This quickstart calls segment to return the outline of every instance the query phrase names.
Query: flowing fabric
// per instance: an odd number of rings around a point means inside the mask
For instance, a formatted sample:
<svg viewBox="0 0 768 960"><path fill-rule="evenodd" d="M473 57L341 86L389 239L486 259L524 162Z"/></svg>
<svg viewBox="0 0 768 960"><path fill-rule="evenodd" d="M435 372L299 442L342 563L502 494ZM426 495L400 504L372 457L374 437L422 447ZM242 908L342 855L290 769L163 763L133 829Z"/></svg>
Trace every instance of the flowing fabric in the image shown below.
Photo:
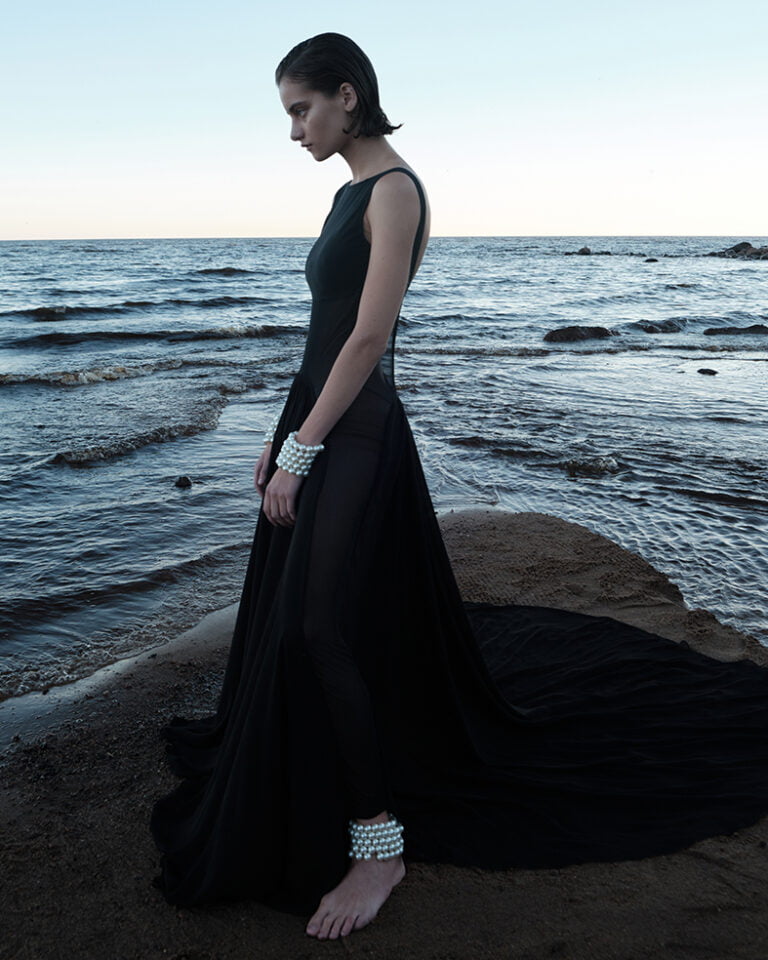
<svg viewBox="0 0 768 960"><path fill-rule="evenodd" d="M154 805L150 827L161 854L161 873L154 881L171 904L191 905L250 898L295 913L311 912L349 869L347 820L389 810L405 824L405 859L495 868L544 867L649 856L682 848L695 840L746 826L768 811L768 673L750 662L722 663L618 621L537 607L462 603L407 419L393 382L394 330L384 357L327 438L300 491L294 527L272 526L260 512L217 711L204 719L173 718L161 731L178 786ZM372 190L384 173L340 188L305 268L314 301L305 353L277 426L269 476L282 441L309 413L356 318L370 251L362 223ZM426 206L419 182L406 168L395 168L413 179L421 201L421 220L413 243L412 277L423 234Z"/></svg>

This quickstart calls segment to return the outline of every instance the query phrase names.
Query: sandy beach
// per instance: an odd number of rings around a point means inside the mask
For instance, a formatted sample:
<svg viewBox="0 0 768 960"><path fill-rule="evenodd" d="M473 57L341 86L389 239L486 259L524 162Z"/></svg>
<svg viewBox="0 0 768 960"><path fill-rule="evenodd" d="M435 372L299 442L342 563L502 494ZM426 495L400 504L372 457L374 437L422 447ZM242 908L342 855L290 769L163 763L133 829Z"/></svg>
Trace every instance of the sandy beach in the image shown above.
<svg viewBox="0 0 768 960"><path fill-rule="evenodd" d="M472 960L483 958L613 958L708 958L764 960L768 952L768 818L736 834L711 838L672 855L612 864L587 864L556 870L489 871L413 863L374 923L339 942L318 942L304 935L304 920L246 901L192 909L170 907L151 883L159 859L147 827L153 802L174 786L157 730L171 716L203 716L215 708L236 608L235 604L206 617L199 625L160 647L101 671L89 680L1 704L0 721L6 752L0 768L0 803L2 868L0 958L108 958L112 960L223 960L227 958L310 958L343 953L361 957ZM465 600L542 605L609 617L638 626L722 660L749 659L768 667L768 649L704 612L687 608L677 587L641 558L579 525L542 514L477 510L444 514L439 520Z"/></svg>

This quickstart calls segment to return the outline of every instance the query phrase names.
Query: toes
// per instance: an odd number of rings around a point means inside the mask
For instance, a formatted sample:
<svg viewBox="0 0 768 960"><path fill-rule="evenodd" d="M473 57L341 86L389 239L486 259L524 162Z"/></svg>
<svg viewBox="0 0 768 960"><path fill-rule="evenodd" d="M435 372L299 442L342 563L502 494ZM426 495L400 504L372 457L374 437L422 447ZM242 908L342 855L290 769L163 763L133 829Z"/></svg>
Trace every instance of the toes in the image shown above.
<svg viewBox="0 0 768 960"><path fill-rule="evenodd" d="M329 937L331 926L336 918L332 915L328 914L323 918L317 937L321 939L324 939Z"/></svg>
<svg viewBox="0 0 768 960"><path fill-rule="evenodd" d="M347 916L344 920L340 928L340 934L342 937L347 935L355 929L355 923L357 919L357 914L352 916Z"/></svg>
<svg viewBox="0 0 768 960"><path fill-rule="evenodd" d="M310 919L306 928L306 933L310 935L317 935L327 914L319 908L318 910Z"/></svg>

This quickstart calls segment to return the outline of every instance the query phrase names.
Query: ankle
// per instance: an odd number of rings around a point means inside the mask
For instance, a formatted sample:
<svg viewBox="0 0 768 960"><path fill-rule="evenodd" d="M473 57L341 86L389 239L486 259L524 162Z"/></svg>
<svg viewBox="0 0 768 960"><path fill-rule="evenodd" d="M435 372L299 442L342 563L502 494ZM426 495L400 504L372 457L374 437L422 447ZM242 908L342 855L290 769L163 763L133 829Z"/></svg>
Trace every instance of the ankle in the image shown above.
<svg viewBox="0 0 768 960"><path fill-rule="evenodd" d="M397 818L393 816L386 818L386 812L377 818L371 818L367 822L363 821L349 820L350 847L348 856L357 860L388 860L396 856L402 855L404 849L403 838L403 826Z"/></svg>
<svg viewBox="0 0 768 960"><path fill-rule="evenodd" d="M390 818L388 811L385 810L371 818L363 818L355 817L355 822L361 825L366 825L389 822Z"/></svg>

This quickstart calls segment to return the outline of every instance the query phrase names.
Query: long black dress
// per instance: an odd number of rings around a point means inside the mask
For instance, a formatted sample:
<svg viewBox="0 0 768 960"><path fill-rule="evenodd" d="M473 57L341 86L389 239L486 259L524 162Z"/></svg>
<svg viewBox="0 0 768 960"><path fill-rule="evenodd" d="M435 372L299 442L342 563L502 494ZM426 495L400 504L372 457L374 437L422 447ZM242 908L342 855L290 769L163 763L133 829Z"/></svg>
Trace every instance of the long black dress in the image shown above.
<svg viewBox="0 0 768 960"><path fill-rule="evenodd" d="M406 859L491 867L534 867L642 857L681 848L702 837L732 831L768 812L768 673L749 662L725 664L616 621L533 607L463 604L450 567L411 432L392 377L393 334L386 355L328 437L300 490L295 527L275 527L260 513L217 712L204 720L175 718L162 730L172 770L183 779L153 807L151 829L161 855L162 873L154 880L170 903L190 905L225 899L254 899L297 913L311 912L348 869L347 819L390 810L404 822ZM308 415L356 318L369 255L362 219L374 185L386 172L340 189L305 267L314 302L305 353L277 427L270 473L282 439ZM412 274L423 233L426 202L415 177L423 210L413 249Z"/></svg>

